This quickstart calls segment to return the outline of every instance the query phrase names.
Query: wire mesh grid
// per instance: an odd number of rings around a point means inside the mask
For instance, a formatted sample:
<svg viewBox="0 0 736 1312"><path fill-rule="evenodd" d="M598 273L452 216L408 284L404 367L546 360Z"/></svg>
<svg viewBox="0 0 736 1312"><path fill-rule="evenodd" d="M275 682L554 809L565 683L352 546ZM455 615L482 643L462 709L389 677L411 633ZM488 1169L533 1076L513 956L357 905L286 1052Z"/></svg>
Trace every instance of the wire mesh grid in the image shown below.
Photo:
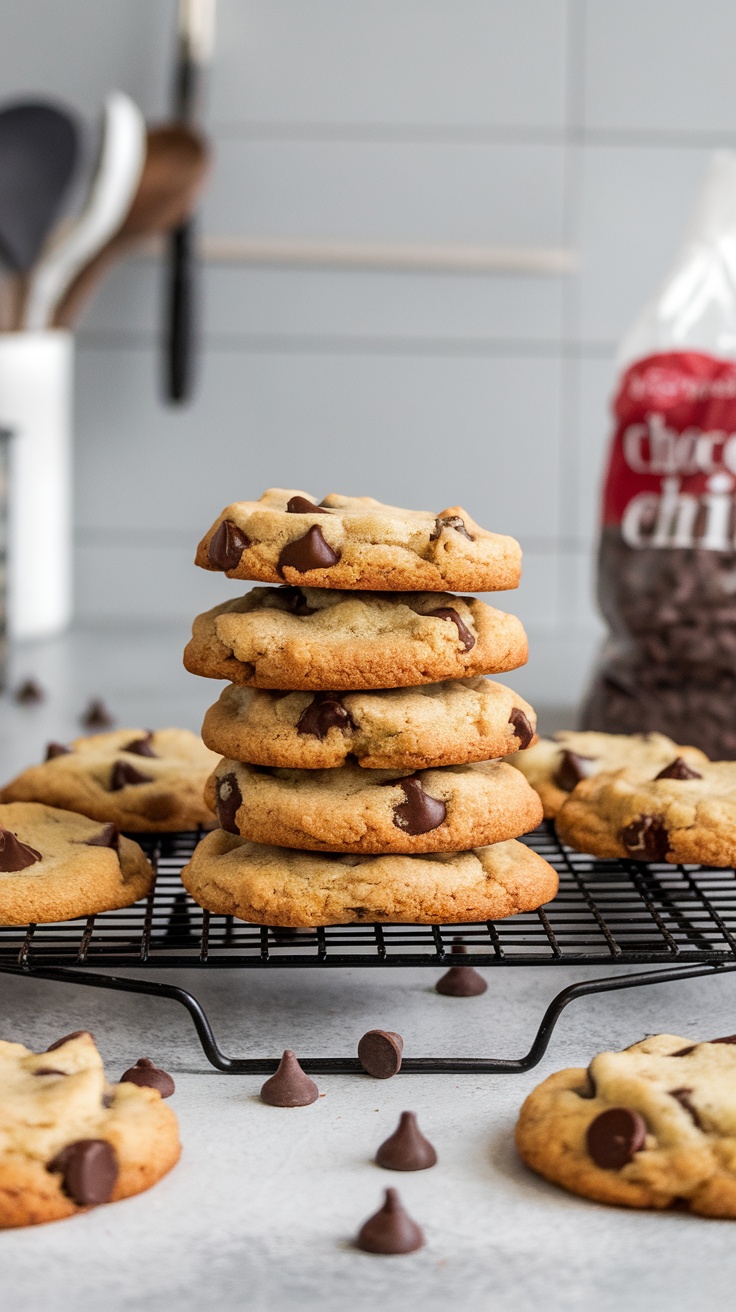
<svg viewBox="0 0 736 1312"><path fill-rule="evenodd" d="M437 966L452 956L454 938L460 936L474 964L481 966L725 962L736 961L736 872L732 869L593 859L561 846L551 825L544 825L523 840L557 869L561 885L554 901L537 911L494 922L429 926L361 924L312 930L265 928L203 911L184 891L178 876L199 838L196 833L140 837L158 873L154 891L147 900L127 909L55 924L0 928L0 965L29 968L84 966L214 967Z"/></svg>

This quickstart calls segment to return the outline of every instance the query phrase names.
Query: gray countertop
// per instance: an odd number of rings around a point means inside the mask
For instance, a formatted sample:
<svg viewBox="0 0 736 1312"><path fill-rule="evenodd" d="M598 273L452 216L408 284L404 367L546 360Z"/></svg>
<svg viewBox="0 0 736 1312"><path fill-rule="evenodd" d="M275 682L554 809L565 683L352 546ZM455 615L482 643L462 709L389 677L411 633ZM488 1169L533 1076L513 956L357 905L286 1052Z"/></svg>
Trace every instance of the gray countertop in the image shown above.
<svg viewBox="0 0 736 1312"><path fill-rule="evenodd" d="M562 1065L584 1065L599 1048L625 1046L650 1031L705 1037L734 1030L734 980L722 976L579 1000L563 1015L547 1055L534 1071L520 1076L401 1075L381 1082L360 1076L320 1076L321 1099L309 1108L284 1110L267 1107L257 1097L262 1077L219 1075L208 1067L187 1014L174 1003L28 979L5 978L2 1036L42 1049L64 1032L83 1027L93 1030L112 1078L141 1055L150 1055L174 1074L184 1152L172 1175L146 1194L73 1220L0 1235L3 1305L17 1309L141 1309L292 1309L491 1309L682 1309L731 1298L732 1227L676 1213L657 1215L605 1208L567 1195L529 1173L514 1155L513 1128L520 1101L537 1082ZM286 1045L311 1056L353 1054L360 1034L375 1026L401 1032L407 1054L518 1056L527 1050L548 1000L573 980L603 972L579 968L489 970L489 991L480 998L448 999L433 992L437 970L353 970L161 974L194 990L211 1016L220 1044L229 1055L277 1055ZM75 718L90 695L103 696L124 726L143 727L179 723L196 728L216 686L185 675L178 664L183 631L129 630L78 634L17 652L12 682L33 673L50 692L44 705L25 709L0 698L0 778L40 756L44 742L78 733ZM379 1258L355 1252L350 1242L361 1222L376 1208L386 1185L395 1185L427 1236L427 1248L409 1257ZM370 1159L405 1107L414 1109L440 1160L431 1171L402 1175L381 1171Z"/></svg>

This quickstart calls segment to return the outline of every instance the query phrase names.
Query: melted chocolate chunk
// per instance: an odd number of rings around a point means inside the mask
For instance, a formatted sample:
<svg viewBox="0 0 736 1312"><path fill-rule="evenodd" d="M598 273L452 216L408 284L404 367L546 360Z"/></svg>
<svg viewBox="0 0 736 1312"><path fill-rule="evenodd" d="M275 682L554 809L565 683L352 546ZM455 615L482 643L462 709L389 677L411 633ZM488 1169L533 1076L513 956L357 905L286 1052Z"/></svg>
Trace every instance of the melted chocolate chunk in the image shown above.
<svg viewBox="0 0 736 1312"><path fill-rule="evenodd" d="M51 1172L61 1172L64 1191L79 1207L107 1203L112 1195L119 1173L118 1161L112 1145L106 1139L83 1139L67 1145L48 1164L47 1169Z"/></svg>
<svg viewBox="0 0 736 1312"><path fill-rule="evenodd" d="M667 831L661 819L650 815L642 815L621 830L621 840L629 855L634 859L650 861L663 861L669 848L669 843Z"/></svg>
<svg viewBox="0 0 736 1312"><path fill-rule="evenodd" d="M27 844L18 839L12 831L0 827L0 872L7 873L20 871L42 860L42 854Z"/></svg>
<svg viewBox="0 0 736 1312"><path fill-rule="evenodd" d="M87 840L85 840L85 845L95 846L109 848L118 851L120 834L116 824L109 823L104 825L100 831Z"/></svg>
<svg viewBox="0 0 736 1312"><path fill-rule="evenodd" d="M356 1246L362 1251L383 1255L395 1255L409 1253L416 1251L424 1246L425 1240L423 1232L405 1210L395 1189L386 1189L384 1205L362 1225L356 1240Z"/></svg>
<svg viewBox="0 0 736 1312"><path fill-rule="evenodd" d="M146 731L143 737L132 741L124 746L121 750L129 753L152 758L156 758L157 754L153 750L152 745L153 731Z"/></svg>
<svg viewBox="0 0 736 1312"><path fill-rule="evenodd" d="M101 699L92 699L80 719L83 726L90 729L99 729L108 728L114 725L115 721L113 717Z"/></svg>
<svg viewBox="0 0 736 1312"><path fill-rule="evenodd" d="M38 682L31 678L24 681L16 690L14 694L14 700L21 705L28 705L37 704L45 700L46 694L44 690Z"/></svg>
<svg viewBox="0 0 736 1312"><path fill-rule="evenodd" d="M357 727L342 702L340 693L318 692L314 696L312 701L301 714L296 726L298 734L315 736L322 740L326 737L330 728L335 727L342 729Z"/></svg>
<svg viewBox="0 0 736 1312"><path fill-rule="evenodd" d="M358 1058L366 1073L378 1079L392 1078L400 1070L403 1050L403 1039L398 1033L378 1030L371 1030L364 1034L358 1043Z"/></svg>
<svg viewBox="0 0 736 1312"><path fill-rule="evenodd" d="M437 1161L437 1153L433 1146L420 1131L415 1112L405 1111L401 1113L398 1126L394 1133L379 1146L375 1158L376 1163L385 1169L404 1171L413 1171L427 1169L435 1165Z"/></svg>
<svg viewBox="0 0 736 1312"><path fill-rule="evenodd" d="M306 1106L314 1103L319 1097L318 1085L304 1072L293 1051L288 1049L284 1052L277 1071L262 1086L260 1094L261 1100L271 1106L286 1107Z"/></svg>
<svg viewBox="0 0 736 1312"><path fill-rule="evenodd" d="M592 764L596 758L585 757L568 750L563 750L558 767L553 777L553 782L557 787L566 792L572 792L578 783L592 774Z"/></svg>
<svg viewBox="0 0 736 1312"><path fill-rule="evenodd" d="M315 608L309 606L302 590L297 586L285 586L279 590L277 594L286 604L286 608L289 612L298 616L306 616L316 613Z"/></svg>
<svg viewBox="0 0 736 1312"><path fill-rule="evenodd" d="M240 528L232 520L224 520L214 532L207 548L208 559L214 568L224 571L235 570L239 563L243 552L250 544L250 540Z"/></svg>
<svg viewBox="0 0 736 1312"><path fill-rule="evenodd" d="M699 779L703 777L700 773L689 766L683 758L677 757L668 765L659 772L655 777L656 780L663 779L686 780Z"/></svg>
<svg viewBox="0 0 736 1312"><path fill-rule="evenodd" d="M162 1098L167 1098L175 1092L175 1084L173 1078L164 1070L156 1067L149 1058L140 1058L133 1067L126 1070L120 1078L120 1082L129 1082L141 1087L149 1087L158 1090Z"/></svg>
<svg viewBox="0 0 736 1312"><path fill-rule="evenodd" d="M229 773L218 779L216 787L216 812L220 826L224 830L238 835L239 831L236 822L237 812L242 804L242 797L235 774Z"/></svg>
<svg viewBox="0 0 736 1312"><path fill-rule="evenodd" d="M534 736L534 729L525 713L518 708L513 708L509 717L509 722L513 727L515 735L519 741L519 750L524 750L531 742Z"/></svg>
<svg viewBox="0 0 736 1312"><path fill-rule="evenodd" d="M708 1042L719 1044L732 1045L736 1044L736 1035L731 1035L709 1040ZM691 1044L684 1048L677 1051L671 1055L676 1057L680 1057L688 1055L695 1050L698 1044Z"/></svg>
<svg viewBox="0 0 736 1312"><path fill-rule="evenodd" d="M50 1052L61 1047L73 1039L87 1035L92 1037L89 1031L83 1030L79 1030L70 1033L53 1042L52 1044L47 1047L46 1052Z"/></svg>
<svg viewBox="0 0 736 1312"><path fill-rule="evenodd" d="M453 529L461 534L470 541L474 541L474 538L468 533L462 518L458 516L438 516L435 521L435 525L430 535L430 541L434 541L438 539L441 533L444 528Z"/></svg>
<svg viewBox="0 0 736 1312"><path fill-rule="evenodd" d="M394 825L410 835L417 835L432 831L441 825L446 820L447 810L445 803L431 796L425 792L419 775L415 774L399 780L386 781L387 786L398 786L402 789L406 800L394 807Z"/></svg>
<svg viewBox="0 0 736 1312"><path fill-rule="evenodd" d="M304 514L312 514L316 513L329 514L329 510L319 505L314 504L306 498L297 495L289 499L286 509L287 513Z"/></svg>
<svg viewBox="0 0 736 1312"><path fill-rule="evenodd" d="M476 640L467 627L456 610L454 608L445 607L432 610L424 613L428 615L450 621L456 625L459 638L462 643L465 650L468 651L474 647Z"/></svg>
<svg viewBox="0 0 736 1312"><path fill-rule="evenodd" d="M671 1096L677 1100L689 1114L694 1123L698 1128L702 1128L702 1124L697 1110L692 1103L690 1099L693 1089L688 1087L674 1089L669 1091Z"/></svg>
<svg viewBox="0 0 736 1312"><path fill-rule="evenodd" d="M341 553L333 550L326 541L319 526L314 524L304 536L287 544L281 551L277 565L278 572L283 574L285 568L289 567L303 573L316 569L324 569L335 565L340 559Z"/></svg>
<svg viewBox="0 0 736 1312"><path fill-rule="evenodd" d="M152 777L141 772L128 762L122 761L116 761L112 769L109 786L109 791L117 791L128 785L136 785L152 781Z"/></svg>
<svg viewBox="0 0 736 1312"><path fill-rule="evenodd" d="M62 756L68 754L72 754L72 749L65 745L55 742L49 742L47 746L45 760L48 761Z"/></svg>
<svg viewBox="0 0 736 1312"><path fill-rule="evenodd" d="M588 1152L595 1163L603 1169L620 1169L633 1159L634 1155L644 1147L646 1135L646 1124L642 1116L636 1111L623 1107L609 1108L597 1116L588 1127L586 1138Z"/></svg>

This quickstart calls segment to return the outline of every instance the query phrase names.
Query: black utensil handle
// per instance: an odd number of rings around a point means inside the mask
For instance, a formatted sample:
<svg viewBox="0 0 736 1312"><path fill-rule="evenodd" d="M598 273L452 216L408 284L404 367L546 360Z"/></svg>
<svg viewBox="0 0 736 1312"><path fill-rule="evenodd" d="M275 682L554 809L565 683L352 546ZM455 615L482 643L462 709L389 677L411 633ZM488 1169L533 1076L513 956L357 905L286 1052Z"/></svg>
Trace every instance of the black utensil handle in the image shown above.
<svg viewBox="0 0 736 1312"><path fill-rule="evenodd" d="M196 233L194 221L190 220L173 231L170 238L168 269L167 321L168 330L165 336L166 373L165 380L166 398L173 403L184 403L192 398L195 380L197 344L196 337L197 289Z"/></svg>

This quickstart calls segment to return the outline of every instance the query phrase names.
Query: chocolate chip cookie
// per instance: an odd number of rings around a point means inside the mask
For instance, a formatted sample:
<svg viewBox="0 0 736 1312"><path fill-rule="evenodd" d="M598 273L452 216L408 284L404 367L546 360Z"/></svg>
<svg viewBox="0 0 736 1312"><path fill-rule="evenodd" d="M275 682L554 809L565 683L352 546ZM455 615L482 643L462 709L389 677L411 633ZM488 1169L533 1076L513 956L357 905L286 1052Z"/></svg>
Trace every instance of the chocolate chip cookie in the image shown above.
<svg viewBox="0 0 736 1312"><path fill-rule="evenodd" d="M125 729L77 739L68 745L49 743L46 762L28 768L0 791L0 801L34 801L79 812L94 819L112 823L129 832L166 832L195 829L201 825L210 826L213 820L203 799L204 783L218 761L195 734L185 729L154 730Z"/></svg>
<svg viewBox="0 0 736 1312"><path fill-rule="evenodd" d="M228 686L206 714L201 734L207 746L226 757L261 765L307 769L335 768L351 759L366 769L395 768L417 769L493 759L527 747L535 734L536 715L528 703L505 686L480 676L402 689L352 692L286 692Z"/></svg>
<svg viewBox="0 0 736 1312"><path fill-rule="evenodd" d="M181 875L186 889L201 906L217 914L231 914L250 923L298 928L366 922L413 923L464 923L502 918L537 908L556 895L558 880L555 870L530 848L514 840L464 852L414 856L399 855L365 856L309 852L259 845L222 830L215 830L201 841Z"/></svg>
<svg viewBox="0 0 736 1312"><path fill-rule="evenodd" d="M663 1033L649 1037L620 1052L603 1052L594 1058L588 1069L566 1069L551 1076L535 1089L524 1102L516 1129L516 1145L523 1160L537 1173L572 1192L605 1203L660 1210L674 1206L703 1216L736 1218L736 1118L733 1112L736 1085L736 1035L701 1043Z"/></svg>
<svg viewBox="0 0 736 1312"><path fill-rule="evenodd" d="M0 806L0 925L19 925L60 921L129 906L150 892L154 878L151 866L138 844L120 835L114 824L103 824L75 813L32 802L15 802Z"/></svg>
<svg viewBox="0 0 736 1312"><path fill-rule="evenodd" d="M117 1201L148 1189L172 1169L181 1154L177 1118L156 1089L130 1083L108 1084L100 1056L90 1033L78 1032L54 1043L48 1051L37 1055L18 1043L0 1041L0 1228L27 1226L71 1217L95 1205Z"/></svg>
<svg viewBox="0 0 736 1312"><path fill-rule="evenodd" d="M476 524L462 507L454 506L437 513L405 510L385 505L369 497L348 497L331 494L317 504L311 494L275 488L267 490L258 502L238 502L226 507L198 546L196 564L206 569L225 572L232 578L340 589L495 591L517 587L520 578L521 550L514 538L488 532Z"/></svg>
<svg viewBox="0 0 736 1312"><path fill-rule="evenodd" d="M522 772L542 798L545 818L554 818L572 791L582 780L598 774L631 766L641 766L655 773L678 756L696 767L709 759L697 748L680 746L660 733L617 735L591 731L586 732L560 731L551 739L541 738L521 756L510 758L512 764Z"/></svg>
<svg viewBox="0 0 736 1312"><path fill-rule="evenodd" d="M501 761L452 766L406 774L388 770L366 771L351 763L329 770L295 770L244 764L224 758L208 782L205 797L217 814L221 827L258 843L311 850L378 854L459 851L516 838L536 827L543 817L539 797L520 773Z"/></svg>
<svg viewBox="0 0 736 1312"><path fill-rule="evenodd" d="M184 665L191 673L261 688L326 691L415 686L453 678L512 670L527 662L527 639L520 621L479 601L442 593L356 593L307 588L255 588L245 596L223 603L195 619L192 638L184 653Z"/></svg>
<svg viewBox="0 0 736 1312"><path fill-rule="evenodd" d="M736 762L699 762L695 766L680 755L654 774L653 768L631 767L617 772L598 775L579 784L558 813L556 824L561 839L577 850L601 857L626 857L645 861L704 864L728 868L736 863Z"/></svg>

